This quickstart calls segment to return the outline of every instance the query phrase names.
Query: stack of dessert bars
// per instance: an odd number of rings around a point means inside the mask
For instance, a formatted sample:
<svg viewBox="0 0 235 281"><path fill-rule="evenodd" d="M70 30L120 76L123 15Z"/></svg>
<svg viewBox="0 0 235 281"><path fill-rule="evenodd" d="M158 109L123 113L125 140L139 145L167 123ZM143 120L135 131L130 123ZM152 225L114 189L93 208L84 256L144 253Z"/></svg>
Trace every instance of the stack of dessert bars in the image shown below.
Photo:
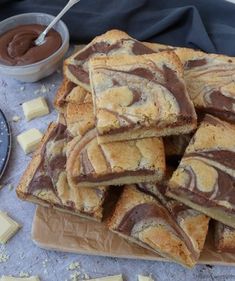
<svg viewBox="0 0 235 281"><path fill-rule="evenodd" d="M235 251L235 165L235 59L227 56L208 54L191 49L179 48L157 44L139 42L122 31L112 30L95 38L90 44L67 59L64 64L64 80L55 97L55 106L59 113L58 121L50 124L30 164L22 177L17 190L18 196L22 199L101 222L107 200L111 200L119 190L123 189L114 209L105 222L110 230L128 240L187 267L192 267L196 264L204 245L210 218L214 219L214 233L217 250Z"/></svg>

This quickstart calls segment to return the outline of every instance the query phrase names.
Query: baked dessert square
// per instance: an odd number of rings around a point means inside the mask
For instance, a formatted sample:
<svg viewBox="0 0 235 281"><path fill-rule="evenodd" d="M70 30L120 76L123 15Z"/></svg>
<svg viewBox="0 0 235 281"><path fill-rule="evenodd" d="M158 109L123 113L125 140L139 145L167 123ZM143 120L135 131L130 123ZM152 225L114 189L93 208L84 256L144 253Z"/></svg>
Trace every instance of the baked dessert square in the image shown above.
<svg viewBox="0 0 235 281"><path fill-rule="evenodd" d="M220 252L228 252L235 253L235 228L234 228L227 226L220 222L216 221L214 223L214 230L215 248Z"/></svg>
<svg viewBox="0 0 235 281"><path fill-rule="evenodd" d="M185 72L185 79L188 91L191 99L198 111L209 113L227 121L235 123L235 83L234 79L235 67L235 58L223 55L211 54L207 54L203 52L185 48L177 48L176 53L180 58L184 66Z"/></svg>
<svg viewBox="0 0 235 281"><path fill-rule="evenodd" d="M66 109L67 104L70 103L80 104L83 103L92 102L92 97L90 92L88 92L83 88L75 84L71 81L66 78L65 77L59 88L56 94L54 101L54 105L57 110L62 113L64 113Z"/></svg>
<svg viewBox="0 0 235 281"><path fill-rule="evenodd" d="M82 138L76 136L71 142L67 154L67 162L66 166L69 184L75 188L90 186L122 185L127 183L150 182L160 181L164 177L165 167L165 159L163 142L161 138L148 138L130 141L116 142L105 144L99 144L97 140L95 128L86 133Z"/></svg>
<svg viewBox="0 0 235 281"><path fill-rule="evenodd" d="M167 195L187 205L192 208L202 212L211 217L231 227L235 227L235 141L235 125L228 123L210 115L206 115L190 142L178 167L169 181L169 188Z"/></svg>
<svg viewBox="0 0 235 281"><path fill-rule="evenodd" d="M185 79L189 95L197 110L201 112L209 113L230 122L235 123L235 84L234 80L235 64L235 58L223 55L213 54L209 54L189 48L184 48L176 47L154 43L143 43L148 47L157 52L168 50L174 50L179 57L184 66L185 74Z"/></svg>
<svg viewBox="0 0 235 281"><path fill-rule="evenodd" d="M51 123L48 128L41 142L40 146L34 155L28 167L23 175L17 188L17 193L20 198L43 206L56 208L56 209L99 221L102 219L103 209L103 204L109 187L99 186L95 188L88 187L81 189L75 189L68 184L66 169L67 131L65 125L61 123Z"/></svg>
<svg viewBox="0 0 235 281"><path fill-rule="evenodd" d="M167 166L166 171L166 175L163 181L159 183L141 183L136 185L136 188L144 193L152 195L157 200L165 207L182 230L182 234L188 247L193 254L195 262L197 261L204 246L208 230L210 218L204 214L196 210L194 210L182 203L166 196L167 185L170 178L175 170L174 166Z"/></svg>
<svg viewBox="0 0 235 281"><path fill-rule="evenodd" d="M78 51L73 55L66 60L64 64L64 73L67 78L72 81L76 84L81 86L87 90L91 92L90 84L88 63L91 58L103 56L114 56L122 54L135 55L150 54L155 52L151 48L147 47L124 32L119 30L111 30L101 35L96 37L83 49Z"/></svg>
<svg viewBox="0 0 235 281"><path fill-rule="evenodd" d="M151 193L142 192L140 188L134 185L124 186L124 190L114 212L108 224L110 229L131 242L137 243L141 246L153 251L162 256L188 267L193 267L197 261L204 243L208 227L208 218L204 215L200 214L195 211L190 211L185 207L177 205L175 209L171 203L170 211L156 194L152 197Z"/></svg>
<svg viewBox="0 0 235 281"><path fill-rule="evenodd" d="M117 185L147 181L158 181L163 178L165 170L165 159L163 142L161 138L151 138L121 142L116 142L105 144L99 144L97 141L95 125L95 117L93 111L93 106L92 102L80 103L82 104L68 103L66 110L65 118L69 135L73 137L67 146L67 173L69 184L75 188L86 186L113 185Z"/></svg>
<svg viewBox="0 0 235 281"><path fill-rule="evenodd" d="M123 141L141 138L183 134L188 133L196 127L197 119L193 104L188 95L183 78L183 67L179 59L174 52L163 52L156 54L137 56L104 57L100 58L95 58L90 61L90 76L96 121L96 125L99 143L106 143L116 141Z"/></svg>

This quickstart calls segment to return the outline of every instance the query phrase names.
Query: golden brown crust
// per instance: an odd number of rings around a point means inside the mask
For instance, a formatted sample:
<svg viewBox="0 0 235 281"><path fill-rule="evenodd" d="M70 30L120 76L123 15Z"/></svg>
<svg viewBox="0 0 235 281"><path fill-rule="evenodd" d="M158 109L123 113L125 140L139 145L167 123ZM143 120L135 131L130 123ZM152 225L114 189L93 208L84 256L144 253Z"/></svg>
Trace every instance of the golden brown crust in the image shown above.
<svg viewBox="0 0 235 281"><path fill-rule="evenodd" d="M56 126L56 123L50 123L43 137L40 142L36 151L34 152L33 157L24 173L21 178L17 188L16 190L17 194L21 199L25 199L26 196L25 193L27 189L27 187L32 179L36 171L42 160L42 158L41 151L44 145L48 140L50 137L51 132L53 131Z"/></svg>
<svg viewBox="0 0 235 281"><path fill-rule="evenodd" d="M69 132L73 137L78 136L82 137L84 135L90 130L95 127L95 120L93 112L93 107L92 103L81 103L81 104L69 102L66 108L66 114L65 112L67 128Z"/></svg>
<svg viewBox="0 0 235 281"><path fill-rule="evenodd" d="M76 85L68 79L64 78L55 96L54 101L54 105L56 109L60 112L65 113L66 109L68 103L72 103L81 104L92 102L92 97L90 93L85 90L81 87Z"/></svg>
<svg viewBox="0 0 235 281"><path fill-rule="evenodd" d="M71 81L69 79L65 78L64 78L59 88L56 93L54 100L54 106L58 111L63 113L64 112L65 104L66 97L71 88Z"/></svg>
<svg viewBox="0 0 235 281"><path fill-rule="evenodd" d="M214 222L215 226L214 238L215 240L215 248L220 252L226 252L235 253L235 228L232 228L221 223L221 222L216 221Z"/></svg>

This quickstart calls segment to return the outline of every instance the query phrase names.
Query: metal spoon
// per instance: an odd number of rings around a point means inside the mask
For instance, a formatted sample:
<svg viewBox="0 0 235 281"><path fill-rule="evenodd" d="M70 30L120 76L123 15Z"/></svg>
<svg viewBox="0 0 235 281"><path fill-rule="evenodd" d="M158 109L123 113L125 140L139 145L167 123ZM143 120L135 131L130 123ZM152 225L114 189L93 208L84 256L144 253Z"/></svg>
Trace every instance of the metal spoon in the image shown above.
<svg viewBox="0 0 235 281"><path fill-rule="evenodd" d="M39 46L41 45L45 42L45 38L50 29L55 25L68 10L75 4L81 1L79 0L69 0L65 7L61 10L61 11L52 21L47 27L39 36L35 41L34 40L35 45Z"/></svg>

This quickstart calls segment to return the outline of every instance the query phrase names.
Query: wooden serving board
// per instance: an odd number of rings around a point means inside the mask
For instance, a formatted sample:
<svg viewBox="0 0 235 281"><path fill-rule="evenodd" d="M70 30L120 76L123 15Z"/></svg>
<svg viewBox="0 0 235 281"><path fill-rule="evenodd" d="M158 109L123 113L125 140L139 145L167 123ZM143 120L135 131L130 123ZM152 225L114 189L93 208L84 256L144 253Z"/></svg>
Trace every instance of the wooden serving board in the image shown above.
<svg viewBox="0 0 235 281"><path fill-rule="evenodd" d="M86 220L70 214L65 213L49 208L39 207L36 210L32 227L32 239L36 245L42 248L67 252L71 252L80 254L84 254L115 257L137 259L163 261L167 261L167 260L155 254L136 245L129 243L107 229L104 224ZM235 266L235 254L225 253L219 253L214 250L212 236L209 232L204 249L199 260L199 264L222 265L226 265Z"/></svg>

